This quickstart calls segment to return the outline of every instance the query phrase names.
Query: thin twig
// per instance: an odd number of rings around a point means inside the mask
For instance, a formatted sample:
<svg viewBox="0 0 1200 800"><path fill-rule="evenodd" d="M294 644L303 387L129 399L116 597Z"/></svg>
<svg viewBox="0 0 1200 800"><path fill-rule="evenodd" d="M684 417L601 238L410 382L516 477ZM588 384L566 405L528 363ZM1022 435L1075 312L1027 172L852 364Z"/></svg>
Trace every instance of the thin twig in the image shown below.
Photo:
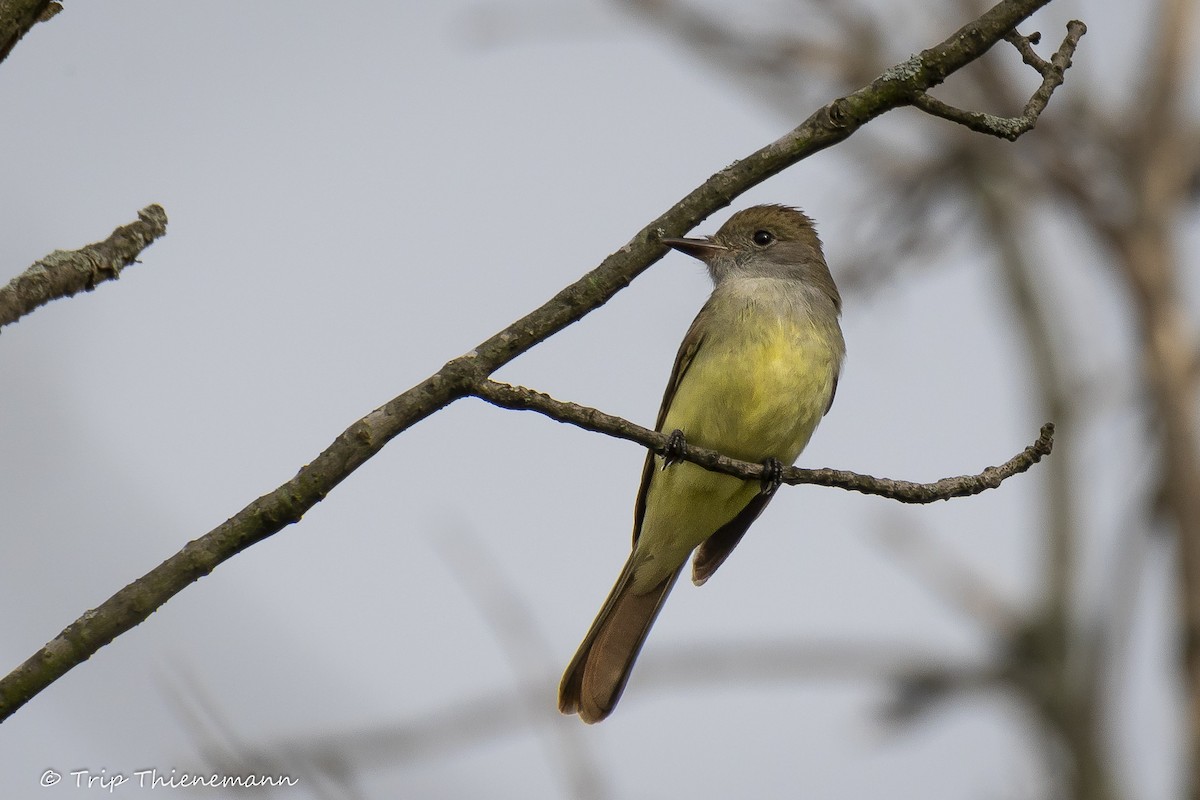
<svg viewBox="0 0 1200 800"><path fill-rule="evenodd" d="M1041 58L1032 47L1040 42L1041 36L1039 31L1026 36L1014 30L1006 34L1004 39L1016 48L1025 64L1032 67L1045 78L1052 69L1051 63Z"/></svg>
<svg viewBox="0 0 1200 800"><path fill-rule="evenodd" d="M788 467L783 470L783 483L793 485L810 484L837 488L885 497L905 503L922 504L974 495L999 486L1006 479L1027 470L1052 451L1054 424L1046 423L1034 443L1001 465L989 467L977 474L944 478L932 483L922 483L871 476L843 470ZM483 379L470 392L476 396L502 408L535 411L556 420L588 430L635 442L661 454L666 451L668 436L595 409L554 399L548 395L530 389ZM730 458L715 451L688 444L683 449L681 458L710 470L749 480L762 480L764 472L763 465Z"/></svg>
<svg viewBox="0 0 1200 800"><path fill-rule="evenodd" d="M1034 127L1055 89L1063 83L1065 71L1070 67L1072 56L1081 38L1086 32L1086 26L1077 19L1067 23L1067 34L1055 55L1048 62L1038 56L1032 49L1031 42L1036 42L1037 33L1027 38L1011 30L1004 38L1015 46L1021 54L1025 63L1037 69L1044 79L1026 105L1023 113L1016 117L1002 117L987 113L960 109L943 102L920 90L913 94L912 105L927 113L965 126L974 131L1014 141Z"/></svg>

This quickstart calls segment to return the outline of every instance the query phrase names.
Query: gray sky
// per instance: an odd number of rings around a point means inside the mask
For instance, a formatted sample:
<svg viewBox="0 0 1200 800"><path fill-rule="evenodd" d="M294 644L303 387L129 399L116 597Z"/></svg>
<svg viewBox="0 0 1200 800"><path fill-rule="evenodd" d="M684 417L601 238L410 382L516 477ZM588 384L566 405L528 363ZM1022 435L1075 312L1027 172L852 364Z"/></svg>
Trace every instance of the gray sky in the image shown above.
<svg viewBox="0 0 1200 800"><path fill-rule="evenodd" d="M669 42L602 4L364 3L167 3L91 0L34 29L0 68L5 175L0 187L4 281L50 251L99 240L153 201L167 208L170 229L118 283L38 311L0 336L3 547L0 566L0 673L18 664L79 615L289 477L353 421L552 296L714 171L781 135L789 126ZM211 771L203 730L178 710L203 705L237 750L414 723L447 709L541 684L543 701L488 740L426 755L403 748L353 765L365 797L561 797L569 794L557 745L581 748L613 796L1026 797L1040 782L1027 724L995 698L954 705L929 723L892 734L876 722L887 688L878 681L672 676L655 667L684 645L734 651L748 643L868 642L973 661L988 653L976 629L898 564L876 535L897 528L920 528L1014 599L1028 597L1036 576L1036 472L977 498L915 509L825 488L786 488L718 577L699 591L681 583L656 626L617 714L591 729L554 711L556 681L627 555L632 504L643 454L636 446L464 400L402 435L297 524L220 567L0 724L0 795L63 796L75 779L34 795L41 772ZM847 297L844 320L849 356L835 405L800 462L922 481L973 471L1007 458L1036 437L1029 376L987 260L947 242L946 268L906 272L883 290ZM504 369L499 377L651 425L677 344L709 288L692 260L672 254L599 311ZM841 147L811 159L736 201L798 204L817 219L833 272L866 238L857 204L872 192ZM1128 729L1169 730L1165 632L1145 625ZM467 581L503 580L547 648L514 661ZM1172 743L1126 748L1143 798L1167 798L1174 785ZM871 123L872 135L900 137L942 123L905 112ZM1104 14L1052 6L1041 29L1056 30L1074 12L1105 37ZM1158 579L1139 602L1147 619L1169 600L1170 585ZM1100 360L1124 353L1119 325L1095 349ZM1091 444L1094 455L1139 432L1129 419L1111 440ZM501 24L501 43L481 44L477 32L489 20ZM898 59L934 39L896 40ZM1116 486L1106 502L1118 509L1135 489ZM319 797L312 779L284 797ZM1100 59L1086 39L1076 64ZM728 211L700 226L712 233Z"/></svg>

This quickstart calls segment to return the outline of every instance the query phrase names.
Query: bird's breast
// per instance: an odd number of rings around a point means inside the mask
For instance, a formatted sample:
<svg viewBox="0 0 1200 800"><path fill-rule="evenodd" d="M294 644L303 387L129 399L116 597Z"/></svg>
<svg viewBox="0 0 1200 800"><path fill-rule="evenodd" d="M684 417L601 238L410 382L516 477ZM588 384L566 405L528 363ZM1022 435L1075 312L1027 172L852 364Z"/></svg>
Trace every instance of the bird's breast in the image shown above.
<svg viewBox="0 0 1200 800"><path fill-rule="evenodd" d="M771 456L789 465L797 458L830 403L841 358L841 338L802 316L786 317L757 313L752 309L730 326L721 326L707 339L680 383L663 426L665 431L680 428L691 442L748 461L762 461Z"/></svg>

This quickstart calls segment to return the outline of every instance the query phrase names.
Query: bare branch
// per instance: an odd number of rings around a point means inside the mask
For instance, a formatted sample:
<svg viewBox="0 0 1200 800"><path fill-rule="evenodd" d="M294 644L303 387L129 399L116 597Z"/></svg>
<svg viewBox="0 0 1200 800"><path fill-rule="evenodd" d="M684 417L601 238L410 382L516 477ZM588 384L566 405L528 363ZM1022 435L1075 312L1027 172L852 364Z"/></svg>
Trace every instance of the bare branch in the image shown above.
<svg viewBox="0 0 1200 800"><path fill-rule="evenodd" d="M1014 140L1033 127L1033 121L1019 117L1011 118L1002 117L984 112L971 111L957 108L937 99L922 91L914 96L912 105L929 114L964 126L974 131L1010 140Z"/></svg>
<svg viewBox="0 0 1200 800"><path fill-rule="evenodd" d="M122 269L136 262L141 251L166 232L167 217L161 206L151 205L139 212L139 220L116 229L109 238L74 251L56 250L34 264L0 290L0 327L12 323L41 306L55 299L72 296L81 291L92 291L101 282L118 279Z"/></svg>
<svg viewBox="0 0 1200 800"><path fill-rule="evenodd" d="M1003 38L1015 47L1021 56L1024 63L1038 71L1045 78L1053 69L1051 63L1041 58L1032 47L1041 42L1041 33L1036 31L1026 37L1013 29ZM1068 24L1068 31L1071 24L1077 24L1075 20Z"/></svg>
<svg viewBox="0 0 1200 800"><path fill-rule="evenodd" d="M963 110L942 102L923 91L915 92L911 104L927 113L965 126L974 131L1013 141L1034 127L1055 89L1063 83L1065 71L1071 66L1071 58L1081 38L1086 32L1086 26L1076 19L1067 23L1067 34L1055 55L1047 62L1033 51L1032 44L1040 40L1040 33L1026 37L1011 31L1003 37L1015 46L1021 54L1025 63L1035 68L1043 77L1043 81L1027 103L1023 115L1016 117L1002 117L982 112Z"/></svg>
<svg viewBox="0 0 1200 800"><path fill-rule="evenodd" d="M890 498L904 503L925 504L957 497L971 496L999 486L1006 479L1027 470L1052 451L1054 424L1046 423L1034 443L998 467L988 467L978 474L945 478L932 483L921 483L870 476L843 470L788 467L783 470L783 482L790 485L811 484L837 488ZM595 409L557 400L543 393L490 380L482 380L470 390L472 394L502 408L535 411L556 420L589 430L638 443L660 454L666 451L668 436ZM681 458L713 471L749 480L761 480L764 475L763 465L730 458L715 451L688 444L684 447Z"/></svg>
<svg viewBox="0 0 1200 800"><path fill-rule="evenodd" d="M0 0L0 63L6 58L21 38L38 22L46 21L63 9L59 3L48 0Z"/></svg>

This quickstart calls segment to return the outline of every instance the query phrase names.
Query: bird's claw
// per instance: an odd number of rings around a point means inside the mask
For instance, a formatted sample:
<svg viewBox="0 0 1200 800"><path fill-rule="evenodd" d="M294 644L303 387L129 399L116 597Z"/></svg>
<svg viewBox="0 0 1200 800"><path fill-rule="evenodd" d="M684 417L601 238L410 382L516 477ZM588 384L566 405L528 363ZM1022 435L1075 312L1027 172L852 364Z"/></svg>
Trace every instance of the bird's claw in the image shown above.
<svg viewBox="0 0 1200 800"><path fill-rule="evenodd" d="M762 462L763 470L763 474L761 480L761 494L769 496L773 495L782 484L783 480L783 466L776 458L771 457Z"/></svg>
<svg viewBox="0 0 1200 800"><path fill-rule="evenodd" d="M686 439L684 433L679 429L675 429L669 435L663 454L663 462L662 469L682 460L682 456L686 445Z"/></svg>

